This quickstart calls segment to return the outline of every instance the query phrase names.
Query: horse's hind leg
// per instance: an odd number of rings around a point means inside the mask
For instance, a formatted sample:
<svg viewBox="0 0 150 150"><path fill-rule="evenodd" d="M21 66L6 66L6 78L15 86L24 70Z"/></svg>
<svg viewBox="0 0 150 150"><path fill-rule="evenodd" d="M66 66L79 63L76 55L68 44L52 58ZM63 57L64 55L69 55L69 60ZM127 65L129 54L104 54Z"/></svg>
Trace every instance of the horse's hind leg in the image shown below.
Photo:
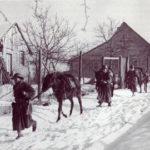
<svg viewBox="0 0 150 150"><path fill-rule="evenodd" d="M140 89L140 93L142 93L142 84L139 85Z"/></svg>
<svg viewBox="0 0 150 150"><path fill-rule="evenodd" d="M62 112L62 100L58 101L59 104L58 109L58 117L56 122L57 122L62 118L60 116Z"/></svg>
<svg viewBox="0 0 150 150"><path fill-rule="evenodd" d="M147 83L144 83L144 90L147 94Z"/></svg>
<svg viewBox="0 0 150 150"><path fill-rule="evenodd" d="M142 87L140 85L140 93L142 93Z"/></svg>
<svg viewBox="0 0 150 150"><path fill-rule="evenodd" d="M70 116L71 116L74 104L73 99L73 98L68 99L70 100L71 104L70 112Z"/></svg>
<svg viewBox="0 0 150 150"><path fill-rule="evenodd" d="M80 113L81 115L83 111L81 98L79 94L77 96L80 107Z"/></svg>

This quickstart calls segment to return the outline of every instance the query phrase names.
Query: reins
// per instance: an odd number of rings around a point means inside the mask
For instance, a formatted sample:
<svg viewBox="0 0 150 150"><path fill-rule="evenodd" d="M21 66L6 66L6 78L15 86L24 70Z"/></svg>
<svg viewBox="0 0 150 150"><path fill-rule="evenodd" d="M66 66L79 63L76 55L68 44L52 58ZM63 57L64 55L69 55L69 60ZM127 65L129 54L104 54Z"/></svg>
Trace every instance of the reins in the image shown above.
<svg viewBox="0 0 150 150"><path fill-rule="evenodd" d="M44 93L42 90L39 94L30 99L31 101L35 99L40 96L40 95Z"/></svg>

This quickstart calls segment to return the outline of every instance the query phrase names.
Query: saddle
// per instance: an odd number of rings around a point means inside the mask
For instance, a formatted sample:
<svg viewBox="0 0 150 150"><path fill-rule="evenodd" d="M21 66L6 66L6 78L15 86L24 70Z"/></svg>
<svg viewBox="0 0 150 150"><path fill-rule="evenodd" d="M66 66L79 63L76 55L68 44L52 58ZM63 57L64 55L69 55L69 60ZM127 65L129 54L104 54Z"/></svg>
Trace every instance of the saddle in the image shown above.
<svg viewBox="0 0 150 150"><path fill-rule="evenodd" d="M73 77L69 74L62 74L61 76L61 80L63 80L65 84L66 89L72 89L76 87L75 81L74 81Z"/></svg>

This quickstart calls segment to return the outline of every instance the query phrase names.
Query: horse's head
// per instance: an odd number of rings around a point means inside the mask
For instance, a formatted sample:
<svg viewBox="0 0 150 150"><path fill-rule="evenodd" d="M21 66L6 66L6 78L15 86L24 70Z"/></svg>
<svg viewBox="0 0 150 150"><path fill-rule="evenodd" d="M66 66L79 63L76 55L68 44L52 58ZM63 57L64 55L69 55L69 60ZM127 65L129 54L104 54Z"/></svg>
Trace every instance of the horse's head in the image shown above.
<svg viewBox="0 0 150 150"><path fill-rule="evenodd" d="M55 73L50 73L52 74L47 74L45 78L43 80L42 91L44 92L50 88L54 85L56 76Z"/></svg>

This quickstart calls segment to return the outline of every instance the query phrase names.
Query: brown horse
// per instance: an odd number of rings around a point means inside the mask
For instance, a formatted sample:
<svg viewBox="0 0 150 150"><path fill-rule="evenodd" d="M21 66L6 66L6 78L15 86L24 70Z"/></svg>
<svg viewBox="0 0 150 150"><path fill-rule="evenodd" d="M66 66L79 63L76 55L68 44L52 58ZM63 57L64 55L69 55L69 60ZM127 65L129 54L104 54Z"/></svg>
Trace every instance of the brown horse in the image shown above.
<svg viewBox="0 0 150 150"><path fill-rule="evenodd" d="M56 97L59 104L58 109L58 117L56 122L58 122L61 118L61 112L65 118L66 117L68 116L66 115L62 112L62 108L63 100L68 99L69 99L71 104L70 113L71 116L73 108L74 105L73 98L75 95L78 99L78 100L80 107L80 113L81 115L83 110L82 108L82 104L80 90L80 85L78 81L75 77L70 74L66 73L62 73L57 72L53 73L47 74L43 81L42 92L44 92L48 90L48 89L52 87L55 97Z"/></svg>

